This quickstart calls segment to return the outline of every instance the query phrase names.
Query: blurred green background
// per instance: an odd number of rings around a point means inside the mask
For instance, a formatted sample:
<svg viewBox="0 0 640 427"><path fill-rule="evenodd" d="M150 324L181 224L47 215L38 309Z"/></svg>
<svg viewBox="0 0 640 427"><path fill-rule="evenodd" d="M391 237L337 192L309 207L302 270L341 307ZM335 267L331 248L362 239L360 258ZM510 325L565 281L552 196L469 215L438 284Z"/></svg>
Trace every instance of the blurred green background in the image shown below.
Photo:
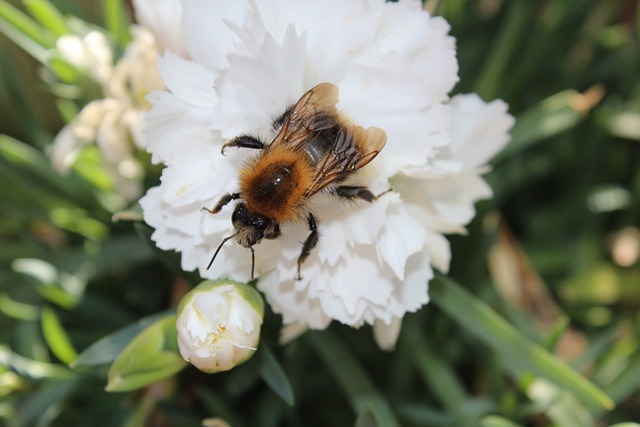
<svg viewBox="0 0 640 427"><path fill-rule="evenodd" d="M177 257L153 249L145 225L111 219L115 212L126 207L101 169L97 152L89 150L67 176L53 170L46 154L56 133L91 96L91 87L46 84L57 81L54 74L5 35L12 31L6 19L10 4L25 12L48 1L0 1L0 258L0 426L200 426L204 418L222 418L234 426L393 426L572 427L609 426L640 421L640 133L640 2L631 0L510 0L428 0L426 7L447 19L457 40L461 79L455 92L478 92L485 100L504 99L517 119L512 143L494 159L488 179L496 194L493 200L480 202L467 236L451 236L453 260L450 276L436 278L431 287L433 303L406 318L396 352L384 353L375 346L369 330L356 331L335 324L326 331L310 333L286 346L277 346L280 318L268 312L261 349L253 360L228 373L209 376L191 369L141 390L125 393L106 393L106 373L117 352L100 346L88 355L89 347L111 333L109 344L128 342L140 328L133 323L169 309L197 278L179 271ZM116 0L59 0L51 2L67 17L74 15L111 31L115 48L122 51L131 6ZM55 96L72 86L81 89L72 101ZM145 186L151 186L158 179L158 169L148 168Z"/></svg>

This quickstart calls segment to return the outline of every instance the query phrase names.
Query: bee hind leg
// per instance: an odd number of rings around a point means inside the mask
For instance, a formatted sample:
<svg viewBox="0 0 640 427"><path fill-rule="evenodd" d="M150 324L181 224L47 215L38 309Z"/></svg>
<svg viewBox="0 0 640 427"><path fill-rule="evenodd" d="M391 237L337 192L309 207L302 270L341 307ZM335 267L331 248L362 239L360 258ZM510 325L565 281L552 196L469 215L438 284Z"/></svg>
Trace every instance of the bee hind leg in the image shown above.
<svg viewBox="0 0 640 427"><path fill-rule="evenodd" d="M213 209L205 208L207 207L203 207L200 209L206 211L211 214L215 214L219 212L223 207L232 201L237 199L241 197L241 193L233 193L231 194L227 194L222 197Z"/></svg>
<svg viewBox="0 0 640 427"><path fill-rule="evenodd" d="M319 239L318 230L315 217L310 212L307 218L310 231L310 233L307 238L303 244L302 249L297 262L298 271L297 275L296 280L300 280L302 279L300 271L301 271L301 267L304 262L308 257L317 244Z"/></svg>
<svg viewBox="0 0 640 427"><path fill-rule="evenodd" d="M258 149L265 149L265 144L257 138L253 136L249 135L241 135L234 138L228 142L223 145L221 149L221 152L224 156L224 152L227 147L247 148Z"/></svg>
<svg viewBox="0 0 640 427"><path fill-rule="evenodd" d="M385 191L378 195L374 195L368 188L361 186L338 186L333 189L333 193L340 197L348 200L359 199L364 200L368 202L372 202L383 195L391 191L391 189Z"/></svg>

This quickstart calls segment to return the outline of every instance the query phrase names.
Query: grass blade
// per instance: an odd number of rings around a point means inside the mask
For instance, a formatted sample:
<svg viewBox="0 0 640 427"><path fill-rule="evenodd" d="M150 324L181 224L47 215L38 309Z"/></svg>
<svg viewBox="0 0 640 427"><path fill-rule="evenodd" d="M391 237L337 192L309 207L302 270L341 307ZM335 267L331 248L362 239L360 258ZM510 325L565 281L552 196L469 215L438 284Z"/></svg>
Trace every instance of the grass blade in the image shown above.
<svg viewBox="0 0 640 427"><path fill-rule="evenodd" d="M57 36L61 36L70 33L71 31L62 13L48 0L23 0L23 3L30 13L38 22Z"/></svg>
<svg viewBox="0 0 640 427"><path fill-rule="evenodd" d="M351 402L352 408L356 414L365 414L364 419L368 420L375 419L382 425L389 427L399 427L400 425L393 412L389 403L376 387L365 371L338 339L327 330L320 333L307 333L309 339L318 354ZM369 411L373 412L370 416L365 413Z"/></svg>
<svg viewBox="0 0 640 427"><path fill-rule="evenodd" d="M441 277L431 283L431 295L435 303L467 331L492 348L500 357L506 369L512 374L518 376L529 373L545 378L572 393L593 411L599 408L611 409L615 406L611 398L587 379L547 351L541 346L529 340L483 302L474 297L453 280Z"/></svg>

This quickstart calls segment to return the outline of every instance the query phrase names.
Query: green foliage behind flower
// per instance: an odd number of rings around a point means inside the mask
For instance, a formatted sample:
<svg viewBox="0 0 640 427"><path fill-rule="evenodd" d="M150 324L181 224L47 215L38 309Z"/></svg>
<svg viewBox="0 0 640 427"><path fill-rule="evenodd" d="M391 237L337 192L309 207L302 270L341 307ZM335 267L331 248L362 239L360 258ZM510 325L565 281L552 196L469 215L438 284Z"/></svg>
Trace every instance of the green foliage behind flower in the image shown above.
<svg viewBox="0 0 640 427"><path fill-rule="evenodd" d="M53 54L60 37L95 30L105 35L115 66L133 40L131 8L120 0L90 1L0 0L0 278L0 426L197 426L222 420L232 426L492 426L631 427L640 417L640 340L638 310L640 303L640 59L638 3L628 0L539 1L427 1L426 6L448 19L457 42L460 79L455 92L478 92L485 100L504 99L517 120L510 145L495 158L487 178L496 196L481 203L467 235L451 237L453 258L449 276L436 278L431 285L431 304L406 318L395 352L380 352L370 334L335 324L324 331L309 332L283 346L278 344L281 319L266 307L259 348L250 360L228 372L208 376L176 359L177 347L172 340L173 307L201 278L181 270L178 255L157 249L150 241L151 229L139 222L140 211L123 196L99 149L89 145L79 152L67 174L60 174L49 162L54 136L89 103L106 95L87 70ZM137 391L105 392L112 372L140 374L148 366L152 373L135 377ZM139 184L143 190L157 184L158 172L140 149L130 155L144 167Z"/></svg>

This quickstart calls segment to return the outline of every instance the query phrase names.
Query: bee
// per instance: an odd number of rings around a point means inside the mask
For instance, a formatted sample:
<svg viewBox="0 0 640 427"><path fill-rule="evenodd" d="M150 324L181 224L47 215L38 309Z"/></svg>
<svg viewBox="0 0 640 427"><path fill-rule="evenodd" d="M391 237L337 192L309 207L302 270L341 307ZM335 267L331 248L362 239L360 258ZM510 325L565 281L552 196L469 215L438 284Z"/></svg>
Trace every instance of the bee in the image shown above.
<svg viewBox="0 0 640 427"><path fill-rule="evenodd" d="M221 151L231 147L260 150L259 154L249 159L240 170L239 192L224 195L212 209L202 208L214 215L233 200L239 200L234 209L231 219L235 232L221 242L207 267L209 269L223 245L233 238L242 246L250 249L252 257L251 277L254 277L255 255L253 247L263 239L277 239L281 234L280 225L307 219L309 234L303 243L297 262L297 280L301 279L301 267L319 241L318 222L308 205L311 197L322 191L347 200L361 199L371 203L378 197L364 186L340 185L350 176L373 160L383 148L387 139L385 131L376 127L364 128L349 121L337 111L338 88L332 83L321 83L307 92L292 106L274 121L274 129L278 133L269 145L252 135L241 135L224 144Z"/></svg>

